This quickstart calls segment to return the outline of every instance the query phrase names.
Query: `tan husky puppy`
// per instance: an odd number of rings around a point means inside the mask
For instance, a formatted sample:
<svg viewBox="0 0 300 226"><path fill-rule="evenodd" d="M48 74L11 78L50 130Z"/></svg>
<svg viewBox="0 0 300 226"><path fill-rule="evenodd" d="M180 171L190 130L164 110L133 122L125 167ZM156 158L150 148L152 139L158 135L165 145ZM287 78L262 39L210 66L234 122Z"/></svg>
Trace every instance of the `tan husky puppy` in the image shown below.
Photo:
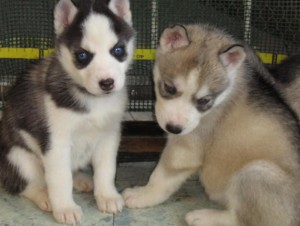
<svg viewBox="0 0 300 226"><path fill-rule="evenodd" d="M149 207L160 203L169 198L191 174L198 173L201 182L210 198L224 206L224 210L208 209L195 210L187 214L186 219L189 226L300 226L299 149L300 145L299 128L296 115L265 78L263 67L251 51L229 35L215 28L205 25L177 25L164 31L161 37L154 69L155 90L157 98L156 107L156 115L160 126L169 133L168 141L160 160L146 186L126 189L123 193L126 205L131 208Z"/></svg>

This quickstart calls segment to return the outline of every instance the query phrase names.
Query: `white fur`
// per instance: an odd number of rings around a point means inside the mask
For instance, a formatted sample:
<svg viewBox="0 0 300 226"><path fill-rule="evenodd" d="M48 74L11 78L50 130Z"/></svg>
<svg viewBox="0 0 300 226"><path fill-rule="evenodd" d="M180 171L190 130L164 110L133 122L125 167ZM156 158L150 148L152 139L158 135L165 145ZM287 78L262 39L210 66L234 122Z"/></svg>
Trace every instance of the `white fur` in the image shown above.
<svg viewBox="0 0 300 226"><path fill-rule="evenodd" d="M41 154L41 150L37 140L30 134L24 130L20 130L19 133L25 142L28 147L35 153L39 155Z"/></svg>
<svg viewBox="0 0 300 226"><path fill-rule="evenodd" d="M85 166L92 161L94 170L95 197L101 196L101 204L105 205L107 197L109 203L113 202L113 207L100 206L102 211L112 212L121 211L123 202L116 190L114 186L115 167L116 155L120 138L120 130L119 128L122 115L126 105L125 90L121 92L99 98L93 98L87 101L91 111L88 115L83 115L61 108L57 108L50 98L46 97L45 101L47 108L51 136L53 145L43 159L46 171L46 180L48 184L49 194L54 210L58 209L62 206L70 206L69 208L79 209L73 202L70 191L72 188L72 171ZM96 176L101 173L100 177Z"/></svg>
<svg viewBox="0 0 300 226"><path fill-rule="evenodd" d="M180 126L183 130L180 135L184 135L192 131L198 124L202 116L202 115L195 107L191 100L191 95L196 92L197 88L197 73L198 73L196 69L190 71L187 81L180 76L174 81L174 83L178 91L178 92L182 92L182 95L173 99L167 100L163 98L159 95L157 95L156 108L156 116L159 124L162 128L166 128L166 125L169 124ZM160 73L157 70L156 73ZM155 91L158 92L158 90Z"/></svg>

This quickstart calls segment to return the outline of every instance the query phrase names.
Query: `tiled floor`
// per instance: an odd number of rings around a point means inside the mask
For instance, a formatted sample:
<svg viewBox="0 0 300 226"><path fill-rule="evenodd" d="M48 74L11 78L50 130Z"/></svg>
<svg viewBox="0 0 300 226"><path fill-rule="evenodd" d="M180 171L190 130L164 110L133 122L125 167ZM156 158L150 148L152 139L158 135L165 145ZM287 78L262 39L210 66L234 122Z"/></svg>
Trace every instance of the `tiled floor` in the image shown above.
<svg viewBox="0 0 300 226"><path fill-rule="evenodd" d="M79 225L86 226L162 226L185 226L184 217L187 212L194 209L214 206L214 204L208 200L204 193L202 188L196 178L187 181L180 190L167 201L162 204L152 208L142 209L129 209L125 208L121 213L115 215L100 213L97 209L92 193L74 193L74 200L82 207L84 217L82 221ZM42 212L29 201L24 198L16 196L11 196L7 194L0 189L0 226L17 226L21 225L28 226L46 226L59 225L54 220L51 213ZM118 166L116 185L121 190L129 186L136 185L144 185L154 166L152 161L147 163L123 163Z"/></svg>

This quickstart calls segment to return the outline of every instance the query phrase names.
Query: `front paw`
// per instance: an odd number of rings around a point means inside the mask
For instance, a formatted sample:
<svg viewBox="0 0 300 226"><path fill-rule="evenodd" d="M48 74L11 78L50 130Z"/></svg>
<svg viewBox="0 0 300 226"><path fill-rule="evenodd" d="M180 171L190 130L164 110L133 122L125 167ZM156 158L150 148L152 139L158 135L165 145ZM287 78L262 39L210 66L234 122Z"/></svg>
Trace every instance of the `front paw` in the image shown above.
<svg viewBox="0 0 300 226"><path fill-rule="evenodd" d="M81 207L77 205L74 202L74 204L67 207L57 209L53 210L53 215L56 220L60 223L63 224L74 225L80 221L81 220L82 212Z"/></svg>
<svg viewBox="0 0 300 226"><path fill-rule="evenodd" d="M149 192L149 190L147 186L142 186L140 187L128 188L123 191L122 195L124 199L125 203L126 206L130 208L140 208L149 207L154 205L157 204L156 199L156 198L153 193Z"/></svg>
<svg viewBox="0 0 300 226"><path fill-rule="evenodd" d="M124 204L124 201L122 197L119 193L114 193L116 194L104 195L95 195L97 205L100 211L107 213L114 213L121 212L123 208Z"/></svg>

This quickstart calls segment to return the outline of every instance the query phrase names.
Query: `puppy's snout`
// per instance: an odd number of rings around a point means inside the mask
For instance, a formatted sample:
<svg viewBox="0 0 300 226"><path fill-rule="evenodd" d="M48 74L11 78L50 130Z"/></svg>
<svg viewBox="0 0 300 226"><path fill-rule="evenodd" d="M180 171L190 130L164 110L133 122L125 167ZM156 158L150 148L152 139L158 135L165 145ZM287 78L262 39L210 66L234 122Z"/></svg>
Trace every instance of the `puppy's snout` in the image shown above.
<svg viewBox="0 0 300 226"><path fill-rule="evenodd" d="M166 130L171 133L176 134L180 134L182 131L182 127L177 125L167 124L166 126Z"/></svg>
<svg viewBox="0 0 300 226"><path fill-rule="evenodd" d="M100 88L104 91L109 91L113 89L114 87L114 80L110 78L109 79L105 79L100 81L99 84Z"/></svg>

